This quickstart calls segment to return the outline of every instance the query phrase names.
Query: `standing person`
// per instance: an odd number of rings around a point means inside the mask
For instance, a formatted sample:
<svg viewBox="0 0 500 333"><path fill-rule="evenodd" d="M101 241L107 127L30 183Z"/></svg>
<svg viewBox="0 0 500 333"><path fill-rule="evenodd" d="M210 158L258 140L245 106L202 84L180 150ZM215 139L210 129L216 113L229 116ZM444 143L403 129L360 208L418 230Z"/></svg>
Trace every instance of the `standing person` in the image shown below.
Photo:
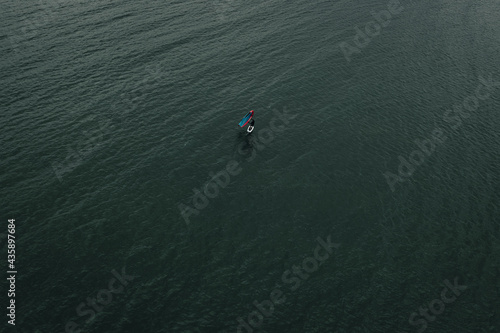
<svg viewBox="0 0 500 333"><path fill-rule="evenodd" d="M252 118L249 124L249 126L247 130L248 133L249 131L249 133L253 131L255 122L253 118Z"/></svg>

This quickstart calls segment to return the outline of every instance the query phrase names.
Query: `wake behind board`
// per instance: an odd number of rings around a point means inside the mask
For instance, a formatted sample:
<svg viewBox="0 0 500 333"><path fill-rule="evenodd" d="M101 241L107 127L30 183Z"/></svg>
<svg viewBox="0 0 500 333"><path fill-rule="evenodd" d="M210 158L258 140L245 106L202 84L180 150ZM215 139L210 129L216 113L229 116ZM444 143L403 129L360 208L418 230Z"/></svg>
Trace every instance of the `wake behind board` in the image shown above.
<svg viewBox="0 0 500 333"><path fill-rule="evenodd" d="M254 112L252 109L251 111L246 114L240 122L239 125L241 127L243 127L248 124L248 123L253 116Z"/></svg>
<svg viewBox="0 0 500 333"><path fill-rule="evenodd" d="M254 127L255 126L250 126L247 128L247 132L250 133L253 131Z"/></svg>

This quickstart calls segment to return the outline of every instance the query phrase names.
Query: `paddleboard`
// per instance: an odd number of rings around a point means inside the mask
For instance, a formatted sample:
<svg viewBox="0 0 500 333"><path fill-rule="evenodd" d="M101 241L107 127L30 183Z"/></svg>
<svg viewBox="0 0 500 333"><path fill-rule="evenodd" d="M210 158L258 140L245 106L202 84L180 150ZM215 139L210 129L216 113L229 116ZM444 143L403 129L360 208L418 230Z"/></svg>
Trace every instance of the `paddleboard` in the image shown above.
<svg viewBox="0 0 500 333"><path fill-rule="evenodd" d="M253 116L254 112L252 109L251 111L246 114L240 122L239 125L241 127L243 127L248 124L248 123Z"/></svg>

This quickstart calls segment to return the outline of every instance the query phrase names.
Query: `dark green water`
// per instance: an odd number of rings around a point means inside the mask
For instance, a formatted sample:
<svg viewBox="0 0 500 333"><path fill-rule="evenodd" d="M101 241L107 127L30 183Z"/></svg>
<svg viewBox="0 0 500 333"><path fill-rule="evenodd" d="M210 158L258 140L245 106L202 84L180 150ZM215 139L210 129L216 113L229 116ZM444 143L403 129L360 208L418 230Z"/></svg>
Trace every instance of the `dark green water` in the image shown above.
<svg viewBox="0 0 500 333"><path fill-rule="evenodd" d="M500 2L493 0L382 1L240 1L45 1L30 3L4 0L0 16L1 92L0 168L3 267L7 271L7 219L16 218L16 326L8 325L5 310L2 332L39 333L78 332L237 332L240 318L245 321L240 332L498 332L500 328L500 171ZM250 136L236 125L249 109L255 110L256 129ZM199 198L197 213L192 197L214 174L222 185L209 185L208 203ZM369 23L371 37L358 35L378 12L392 8L390 21L383 17L378 29ZM314 255L327 256L317 239L330 240L339 244L317 268ZM286 298L270 313L268 301L274 289ZM133 277L121 285L115 277L123 270ZM254 300L266 306L264 316L255 314ZM4 310L9 286L5 282L1 291ZM449 287L455 282L468 288ZM98 295L102 304L91 304Z"/></svg>

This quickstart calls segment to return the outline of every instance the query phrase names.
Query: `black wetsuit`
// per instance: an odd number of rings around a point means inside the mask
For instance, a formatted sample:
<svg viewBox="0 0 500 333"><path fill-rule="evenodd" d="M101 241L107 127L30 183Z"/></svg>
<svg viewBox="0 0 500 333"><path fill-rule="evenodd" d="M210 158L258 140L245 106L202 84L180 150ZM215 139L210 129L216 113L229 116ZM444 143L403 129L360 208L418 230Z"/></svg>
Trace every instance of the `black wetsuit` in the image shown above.
<svg viewBox="0 0 500 333"><path fill-rule="evenodd" d="M255 122L254 119L251 119L250 123L248 124L253 127Z"/></svg>

